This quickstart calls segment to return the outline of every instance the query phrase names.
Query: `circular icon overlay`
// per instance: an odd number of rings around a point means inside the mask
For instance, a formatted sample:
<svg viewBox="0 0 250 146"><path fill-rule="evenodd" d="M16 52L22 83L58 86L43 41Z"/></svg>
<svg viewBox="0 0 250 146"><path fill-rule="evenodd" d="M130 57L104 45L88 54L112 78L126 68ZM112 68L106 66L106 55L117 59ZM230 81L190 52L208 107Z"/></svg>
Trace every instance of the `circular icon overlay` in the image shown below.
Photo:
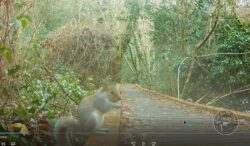
<svg viewBox="0 0 250 146"><path fill-rule="evenodd" d="M218 113L217 113L214 119L214 127L216 131L220 134L225 135L229 135L234 133L238 128L238 119L237 117L233 112L229 111L222 111Z"/></svg>

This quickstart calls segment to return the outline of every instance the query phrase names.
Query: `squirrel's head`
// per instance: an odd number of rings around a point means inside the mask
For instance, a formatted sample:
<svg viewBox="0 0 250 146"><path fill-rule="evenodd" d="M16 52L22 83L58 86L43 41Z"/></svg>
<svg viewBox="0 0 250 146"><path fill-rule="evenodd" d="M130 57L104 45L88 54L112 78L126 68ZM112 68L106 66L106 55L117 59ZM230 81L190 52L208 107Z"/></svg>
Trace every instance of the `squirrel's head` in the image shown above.
<svg viewBox="0 0 250 146"><path fill-rule="evenodd" d="M102 87L102 89L106 94L108 97L110 101L115 102L120 101L121 99L121 85L119 84L104 84Z"/></svg>

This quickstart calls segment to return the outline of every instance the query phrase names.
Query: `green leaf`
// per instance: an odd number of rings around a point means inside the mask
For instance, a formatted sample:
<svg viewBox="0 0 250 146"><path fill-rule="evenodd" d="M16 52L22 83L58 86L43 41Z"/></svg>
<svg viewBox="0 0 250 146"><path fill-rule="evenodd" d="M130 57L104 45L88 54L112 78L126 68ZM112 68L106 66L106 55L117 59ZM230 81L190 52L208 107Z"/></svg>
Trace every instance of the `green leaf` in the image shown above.
<svg viewBox="0 0 250 146"><path fill-rule="evenodd" d="M23 2L21 3L15 3L14 6L15 9L19 9L23 8L24 5L25 7L25 3Z"/></svg>
<svg viewBox="0 0 250 146"><path fill-rule="evenodd" d="M8 90L4 87L2 88L2 92L5 96L9 96L9 94Z"/></svg>
<svg viewBox="0 0 250 146"><path fill-rule="evenodd" d="M8 67L7 73L8 75L12 75L16 73L16 72L20 70L21 66L20 65L17 65L13 66L9 68Z"/></svg>
<svg viewBox="0 0 250 146"><path fill-rule="evenodd" d="M0 24L0 30L3 30L5 27L3 24Z"/></svg>
<svg viewBox="0 0 250 146"><path fill-rule="evenodd" d="M21 21L22 28L25 28L27 26L28 22L31 22L32 20L32 18L28 15L20 15L16 16L16 19L20 21L19 22Z"/></svg>
<svg viewBox="0 0 250 146"><path fill-rule="evenodd" d="M23 107L20 106L16 108L15 111L16 112L18 116L23 117L27 116L27 114L28 114L26 109Z"/></svg>
<svg viewBox="0 0 250 146"><path fill-rule="evenodd" d="M24 16L27 21L32 22L32 20L31 16L27 15Z"/></svg>
<svg viewBox="0 0 250 146"><path fill-rule="evenodd" d="M29 108L28 111L30 113L34 114L36 110L36 107L32 106L34 107Z"/></svg>
<svg viewBox="0 0 250 146"><path fill-rule="evenodd" d="M22 15L18 15L17 14L16 19L21 20L19 21L26 20L28 22L32 22L32 20L31 16L27 15L20 14Z"/></svg>
<svg viewBox="0 0 250 146"><path fill-rule="evenodd" d="M5 52L5 57L8 62L11 62L12 58L12 54L10 49L7 49Z"/></svg>
<svg viewBox="0 0 250 146"><path fill-rule="evenodd" d="M24 15L20 14L22 15L17 15L16 18L17 19L21 21L24 17Z"/></svg>
<svg viewBox="0 0 250 146"><path fill-rule="evenodd" d="M22 25L22 28L25 28L27 25L28 24L26 19L22 19L21 21Z"/></svg>
<svg viewBox="0 0 250 146"><path fill-rule="evenodd" d="M0 46L0 54L4 52L6 48L4 46Z"/></svg>

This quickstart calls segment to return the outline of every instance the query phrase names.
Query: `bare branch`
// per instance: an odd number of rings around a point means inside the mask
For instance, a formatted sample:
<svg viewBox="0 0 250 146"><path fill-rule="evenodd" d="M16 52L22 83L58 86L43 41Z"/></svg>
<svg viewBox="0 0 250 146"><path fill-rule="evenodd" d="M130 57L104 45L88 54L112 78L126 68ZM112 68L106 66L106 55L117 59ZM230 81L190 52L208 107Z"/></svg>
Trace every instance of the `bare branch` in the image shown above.
<svg viewBox="0 0 250 146"><path fill-rule="evenodd" d="M219 0L217 6L214 11L215 15L215 20L213 25L209 32L208 32L206 37L198 44L195 50L194 56L195 55L196 55L201 47L203 46L212 34L218 22L219 18L219 6L220 2Z"/></svg>
<svg viewBox="0 0 250 146"><path fill-rule="evenodd" d="M218 53L208 54L197 56L195 57L198 58L207 57L221 55L243 55L250 54L250 51L246 52L238 53L224 52L226 53ZM191 58L192 57L187 57L183 59L178 68L178 73L177 84L178 88L177 86L178 92L178 100L180 97L180 84L179 86L180 82L179 80L180 72L181 64L182 66L185 60L186 62L186 60ZM185 84L189 83L187 82L185 82L182 92L181 98L182 97L185 90ZM192 76L190 75L189 74L186 81L189 81L189 78ZM246 87L244 86L241 88L239 89L242 89L244 87ZM191 67L193 68L192 65ZM245 85L248 86L250 85Z"/></svg>
<svg viewBox="0 0 250 146"><path fill-rule="evenodd" d="M137 76L136 72L134 71L126 56L124 56L125 60L129 67L132 72Z"/></svg>
<svg viewBox="0 0 250 146"><path fill-rule="evenodd" d="M69 95L62 86L59 82L54 75L51 74L51 73L45 65L44 68L46 71L46 72L50 73L49 74L56 82L65 95L66 96L71 100L77 105L78 105L78 102Z"/></svg>
<svg viewBox="0 0 250 146"><path fill-rule="evenodd" d="M215 14L215 20L213 25L211 29L205 37L197 46L195 49L194 56L193 54L192 60L190 66L189 65L188 75L184 84L184 86L181 94L183 97L186 87L186 86L190 79L192 75L192 72L194 64L196 59L195 59L197 55L197 54L202 46L204 45L211 35L217 25L219 18L219 12L220 0L218 0L217 5L213 13Z"/></svg>
<svg viewBox="0 0 250 146"><path fill-rule="evenodd" d="M217 53L209 54L198 56L196 56L197 58L204 57L214 56L219 55L243 55L250 54L250 51L247 52L237 53L226 52L228 53Z"/></svg>
<svg viewBox="0 0 250 146"><path fill-rule="evenodd" d="M242 93L240 92L250 91L250 88L246 89L240 90L238 90L231 92L221 96L215 98L210 102L207 103L207 105L210 105L225 97L229 96L236 93Z"/></svg>

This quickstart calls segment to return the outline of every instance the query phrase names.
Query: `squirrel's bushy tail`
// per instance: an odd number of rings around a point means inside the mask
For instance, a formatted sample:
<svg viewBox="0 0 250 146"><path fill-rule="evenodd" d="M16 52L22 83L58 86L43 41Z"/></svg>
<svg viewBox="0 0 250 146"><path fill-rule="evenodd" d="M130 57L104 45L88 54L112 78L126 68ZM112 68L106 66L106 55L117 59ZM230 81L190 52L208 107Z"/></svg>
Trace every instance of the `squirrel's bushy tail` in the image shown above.
<svg viewBox="0 0 250 146"><path fill-rule="evenodd" d="M83 146L86 141L87 137L87 136L81 133L81 130L80 125L78 121L72 118L60 118L57 122L55 126L54 133L55 139L58 146Z"/></svg>

